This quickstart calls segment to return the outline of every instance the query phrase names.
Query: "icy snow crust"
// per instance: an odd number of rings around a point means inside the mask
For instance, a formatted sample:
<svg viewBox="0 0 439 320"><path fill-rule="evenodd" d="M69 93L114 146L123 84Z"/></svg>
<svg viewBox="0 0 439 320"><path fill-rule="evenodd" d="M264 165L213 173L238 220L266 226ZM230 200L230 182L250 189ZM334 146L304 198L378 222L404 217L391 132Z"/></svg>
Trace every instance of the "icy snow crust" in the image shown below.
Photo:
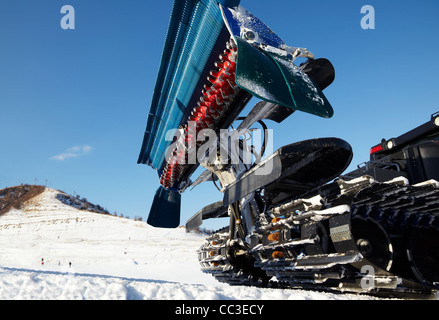
<svg viewBox="0 0 439 320"><path fill-rule="evenodd" d="M122 300L148 299L171 300L220 299L257 300L372 299L366 296L344 295L297 290L283 290L240 287L233 287L219 283L212 277L201 272L196 252L204 240L203 235L187 234L183 228L172 230L152 228L145 223L108 215L85 212L61 203L55 196L60 192L47 188L42 194L30 200L22 210L13 210L0 217L0 300L25 299L66 299L71 300L82 299L97 300L101 299Z"/></svg>

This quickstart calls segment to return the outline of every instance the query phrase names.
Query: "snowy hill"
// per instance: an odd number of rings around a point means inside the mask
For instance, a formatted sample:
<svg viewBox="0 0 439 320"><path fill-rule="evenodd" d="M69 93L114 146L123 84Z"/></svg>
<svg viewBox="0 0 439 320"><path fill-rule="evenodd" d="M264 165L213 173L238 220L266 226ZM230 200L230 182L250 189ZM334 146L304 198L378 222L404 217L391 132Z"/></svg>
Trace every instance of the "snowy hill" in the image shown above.
<svg viewBox="0 0 439 320"><path fill-rule="evenodd" d="M73 206L61 202L60 191L45 188L42 192L21 204L20 209L13 208L0 216L0 300L9 299L156 299L164 300L223 299L255 300L314 299L372 299L364 296L340 295L294 290L283 290L240 287L232 287L216 282L212 277L201 272L197 259L196 251L201 245L204 239L201 235L188 234L181 228L171 230L154 228L143 222L81 210Z"/></svg>

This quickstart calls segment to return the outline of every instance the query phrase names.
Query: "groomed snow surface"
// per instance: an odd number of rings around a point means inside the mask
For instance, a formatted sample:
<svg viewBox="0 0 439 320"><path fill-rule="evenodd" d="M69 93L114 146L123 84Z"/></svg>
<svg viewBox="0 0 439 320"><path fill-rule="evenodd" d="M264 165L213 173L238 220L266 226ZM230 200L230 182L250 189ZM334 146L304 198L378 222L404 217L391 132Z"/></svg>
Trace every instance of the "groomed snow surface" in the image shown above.
<svg viewBox="0 0 439 320"><path fill-rule="evenodd" d="M76 300L80 299L95 300L288 300L341 300L376 299L371 297L347 294L343 295L297 290L264 289L238 286L234 287L219 283L212 276L201 273L196 252L205 237L194 234L187 234L183 228L170 230L153 228L143 222L107 215L85 212L61 203L55 196L60 192L47 188L43 193L27 202L26 206L19 210L12 210L0 217L0 300L59 300Z"/></svg>

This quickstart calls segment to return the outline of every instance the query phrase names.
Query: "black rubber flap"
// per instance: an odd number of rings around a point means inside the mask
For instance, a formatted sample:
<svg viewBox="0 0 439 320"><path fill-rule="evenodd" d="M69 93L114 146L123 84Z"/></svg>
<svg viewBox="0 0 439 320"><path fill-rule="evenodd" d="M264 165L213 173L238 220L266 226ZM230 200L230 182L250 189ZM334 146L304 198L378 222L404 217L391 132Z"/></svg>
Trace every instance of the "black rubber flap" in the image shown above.
<svg viewBox="0 0 439 320"><path fill-rule="evenodd" d="M228 205L237 201L252 192L260 188L264 187L274 193L285 192L291 195L297 193L301 193L322 185L336 178L345 171L351 162L353 156L351 147L346 141L336 138L323 138L299 142L282 147L272 155L248 172L240 179L231 184L224 194L224 205Z"/></svg>
<svg viewBox="0 0 439 320"><path fill-rule="evenodd" d="M180 193L171 190L167 190L160 186L156 192L147 222L150 226L161 228L177 228L180 223L181 195Z"/></svg>
<svg viewBox="0 0 439 320"><path fill-rule="evenodd" d="M309 60L305 63L300 66L303 71L315 82L318 87L322 90L326 89L328 86L332 84L335 79L335 70L333 66L330 61L324 58L313 60Z"/></svg>

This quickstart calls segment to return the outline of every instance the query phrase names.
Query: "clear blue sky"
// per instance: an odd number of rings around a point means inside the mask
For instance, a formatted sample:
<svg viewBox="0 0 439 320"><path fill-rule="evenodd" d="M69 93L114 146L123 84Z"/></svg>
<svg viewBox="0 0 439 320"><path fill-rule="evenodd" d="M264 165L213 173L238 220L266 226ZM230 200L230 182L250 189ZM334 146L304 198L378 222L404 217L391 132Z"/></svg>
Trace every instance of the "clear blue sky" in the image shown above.
<svg viewBox="0 0 439 320"><path fill-rule="evenodd" d="M127 216L147 216L158 182L156 174L151 168L137 163L173 1L101 0L1 0L0 6L0 188L27 183L45 184L72 194L76 192L90 201ZM310 138L334 136L346 139L354 148L355 156L352 167L368 159L370 147L384 138L396 136L428 120L430 114L439 110L438 64L439 40L439 2L435 0L406 1L386 0L316 0L302 1L280 0L243 0L241 4L270 26L289 45L306 47L318 57L330 58L336 69L336 81L325 92L335 111L334 118L327 120L298 112L281 125L268 124L275 129L275 147ZM203 206L222 198L210 183L183 195L182 224ZM376 30L363 30L360 25L362 15L360 11L363 5L373 5L376 12ZM75 8L76 30L63 30L60 25L62 5L71 5Z"/></svg>

